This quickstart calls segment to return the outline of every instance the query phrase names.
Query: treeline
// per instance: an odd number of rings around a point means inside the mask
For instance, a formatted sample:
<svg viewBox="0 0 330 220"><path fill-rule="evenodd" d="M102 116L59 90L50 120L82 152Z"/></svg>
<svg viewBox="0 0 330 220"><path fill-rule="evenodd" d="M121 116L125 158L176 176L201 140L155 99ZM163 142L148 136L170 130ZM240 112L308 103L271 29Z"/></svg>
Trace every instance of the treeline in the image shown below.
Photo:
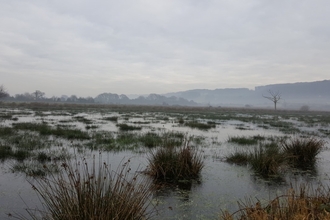
<svg viewBox="0 0 330 220"><path fill-rule="evenodd" d="M59 102L78 103L95 103L94 98L92 97L78 97L75 95L68 96L64 95L60 97L54 96L50 97L46 97L44 92L42 92L38 90L34 91L36 92L28 93L28 92L21 94L17 94L13 96L8 96L3 99L7 101L27 102L39 101L42 102Z"/></svg>

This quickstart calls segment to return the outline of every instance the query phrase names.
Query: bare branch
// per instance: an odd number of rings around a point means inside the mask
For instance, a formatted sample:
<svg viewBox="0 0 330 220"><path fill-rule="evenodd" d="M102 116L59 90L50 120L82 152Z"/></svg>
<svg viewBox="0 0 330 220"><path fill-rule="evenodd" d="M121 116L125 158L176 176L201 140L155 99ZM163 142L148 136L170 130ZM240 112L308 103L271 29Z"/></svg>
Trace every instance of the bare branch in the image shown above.
<svg viewBox="0 0 330 220"><path fill-rule="evenodd" d="M270 100L274 103L274 107L276 111L276 107L277 103L281 98L281 94L278 92L280 91L274 92L271 90L270 90L267 92L271 95L269 96L261 95L265 98Z"/></svg>

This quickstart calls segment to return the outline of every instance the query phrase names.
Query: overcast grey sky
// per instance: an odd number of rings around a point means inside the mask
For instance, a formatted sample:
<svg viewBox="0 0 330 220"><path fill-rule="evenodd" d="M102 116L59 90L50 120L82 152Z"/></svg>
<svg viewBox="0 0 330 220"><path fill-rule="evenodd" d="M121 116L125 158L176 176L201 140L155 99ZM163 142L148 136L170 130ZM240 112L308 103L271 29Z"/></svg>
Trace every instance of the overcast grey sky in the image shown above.
<svg viewBox="0 0 330 220"><path fill-rule="evenodd" d="M63 95L95 96L103 92L134 94L164 93L199 88L211 89L244 87L252 89L256 86L267 84L330 79L330 0L324 0L226 0L115 0L0 0L0 84L4 85L11 95L38 90L45 92L47 97Z"/></svg>

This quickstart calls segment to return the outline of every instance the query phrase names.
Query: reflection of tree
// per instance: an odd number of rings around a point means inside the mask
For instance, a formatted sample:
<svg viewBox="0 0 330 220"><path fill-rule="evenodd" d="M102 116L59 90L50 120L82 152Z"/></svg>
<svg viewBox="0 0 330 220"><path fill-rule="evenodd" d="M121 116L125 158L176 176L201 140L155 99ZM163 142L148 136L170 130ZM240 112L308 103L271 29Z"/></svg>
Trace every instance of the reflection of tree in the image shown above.
<svg viewBox="0 0 330 220"><path fill-rule="evenodd" d="M4 98L8 96L9 96L9 95L3 85L1 85L0 88L0 99Z"/></svg>
<svg viewBox="0 0 330 220"><path fill-rule="evenodd" d="M281 99L281 95L278 91L276 92L271 91L273 90L269 90L268 92L270 95L271 96L267 96L263 95L264 98L271 100L274 104L275 111L277 108L277 104L280 99Z"/></svg>

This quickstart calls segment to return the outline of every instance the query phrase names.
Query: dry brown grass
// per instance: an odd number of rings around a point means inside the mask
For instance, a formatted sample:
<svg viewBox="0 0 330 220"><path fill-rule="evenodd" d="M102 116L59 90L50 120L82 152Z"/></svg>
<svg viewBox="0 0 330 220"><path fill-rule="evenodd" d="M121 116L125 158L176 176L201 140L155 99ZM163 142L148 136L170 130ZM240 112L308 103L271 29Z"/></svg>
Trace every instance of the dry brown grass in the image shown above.
<svg viewBox="0 0 330 220"><path fill-rule="evenodd" d="M277 197L269 202L266 206L262 206L258 201L255 205L250 201L244 203L239 203L240 208L236 213L231 214L226 211L222 213L220 219L227 220L235 220L233 219L245 220L303 220L301 219L312 220L330 219L330 192L329 188L320 187L314 191L302 185L297 192L291 188L286 195L282 195ZM308 192L313 191L310 193Z"/></svg>

